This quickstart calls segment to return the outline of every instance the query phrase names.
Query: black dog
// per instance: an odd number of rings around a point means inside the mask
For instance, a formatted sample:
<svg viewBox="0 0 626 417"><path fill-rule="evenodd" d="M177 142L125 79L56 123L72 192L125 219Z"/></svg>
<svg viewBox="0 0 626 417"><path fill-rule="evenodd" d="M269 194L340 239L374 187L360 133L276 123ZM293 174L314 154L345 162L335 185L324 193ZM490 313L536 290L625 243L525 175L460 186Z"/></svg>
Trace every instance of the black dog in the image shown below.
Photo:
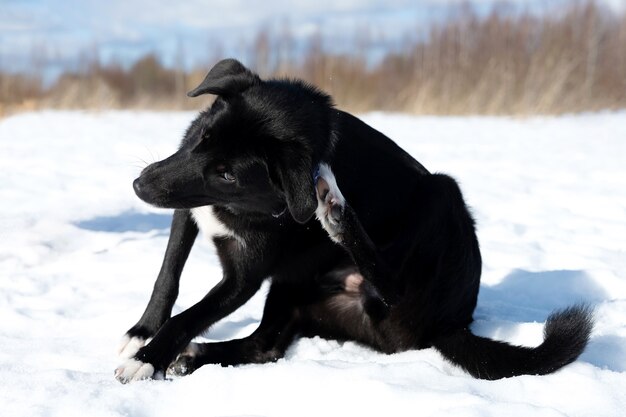
<svg viewBox="0 0 626 417"><path fill-rule="evenodd" d="M592 327L591 310L583 306L570 307L547 318L544 342L536 348L519 347L475 336L468 329L476 303L481 269L481 259L473 222L456 182L448 176L431 173L384 135L349 114L335 109L328 95L300 81L263 80L235 60L223 60L212 69L200 86L188 94L193 97L209 93L219 98L191 124L177 153L147 167L133 184L137 195L149 204L175 209L166 255L149 303L139 322L128 331L120 352L129 359L115 371L120 382L164 376L166 371L184 375L207 363L230 365L276 361L298 335L354 340L385 353L432 347L477 378L494 379L523 374L547 374L575 360L586 346ZM199 302L179 315L169 318L177 295L179 277L196 236L212 216L222 230L213 238L223 270L223 280ZM250 337L218 343L189 344L194 337L245 303L268 277L272 280L260 326Z"/></svg>

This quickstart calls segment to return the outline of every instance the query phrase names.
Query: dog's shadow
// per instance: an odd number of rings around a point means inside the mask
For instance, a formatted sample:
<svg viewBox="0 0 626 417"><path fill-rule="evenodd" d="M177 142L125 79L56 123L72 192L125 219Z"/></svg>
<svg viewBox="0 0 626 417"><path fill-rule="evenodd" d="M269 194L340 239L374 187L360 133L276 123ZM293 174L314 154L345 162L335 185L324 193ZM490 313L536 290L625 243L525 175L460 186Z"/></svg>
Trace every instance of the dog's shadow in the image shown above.
<svg viewBox="0 0 626 417"><path fill-rule="evenodd" d="M562 270L535 272L515 269L498 284L493 286L481 285L478 304L474 316L476 320L472 327L473 331L482 336L504 340L511 338L521 331L521 323L536 322L543 323L552 311L582 302L592 306L601 302L609 300L611 296L584 271L578 270ZM588 347L581 357L582 360L600 368L619 372L626 371L626 339L618 336L593 336Z"/></svg>
<svg viewBox="0 0 626 417"><path fill-rule="evenodd" d="M134 210L128 210L113 216L100 216L74 223L74 225L82 229L93 231L118 233L129 232L141 232L160 231L167 232L171 224L172 218L172 214L141 213Z"/></svg>
<svg viewBox="0 0 626 417"><path fill-rule="evenodd" d="M521 270L514 270L498 284L492 286L482 285L480 289L478 307L474 318L496 318L504 320L530 322L543 322L553 310L566 307L572 304L582 302L592 304L606 300L608 297L605 291L585 271L575 270L563 270L532 272Z"/></svg>

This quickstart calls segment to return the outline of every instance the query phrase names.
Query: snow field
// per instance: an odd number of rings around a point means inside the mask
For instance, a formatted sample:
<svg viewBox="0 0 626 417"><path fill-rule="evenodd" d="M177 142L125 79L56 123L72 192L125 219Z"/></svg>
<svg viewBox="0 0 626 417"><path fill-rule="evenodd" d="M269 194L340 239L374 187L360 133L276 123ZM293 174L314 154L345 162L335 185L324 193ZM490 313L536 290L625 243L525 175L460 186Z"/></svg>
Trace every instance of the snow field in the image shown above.
<svg viewBox="0 0 626 417"><path fill-rule="evenodd" d="M300 339L278 363L225 368L206 365L191 376L170 381L145 381L123 386L113 379L113 371L120 361L114 354L121 336L141 315L159 269L167 239L170 212L147 207L134 196L131 183L145 164L173 153L194 113L104 112L44 112L18 115L0 121L0 408L5 416L167 416L194 413L215 416L316 416L325 415L404 416L622 416L626 402L626 112L529 119L414 117L374 113L364 116L365 121L387 134L431 170L448 173L458 180L476 218L484 262L483 279L473 332L526 346L540 344L544 320L552 310L582 301L596 305L596 328L590 345L579 361L550 376L524 376L492 382L475 380L445 361L432 349L385 356L353 343L340 343L318 339ZM185 309L202 297L222 276L211 244L197 241L184 272L175 312ZM250 302L203 334L207 340L224 340L250 334L259 322L266 285Z"/></svg>

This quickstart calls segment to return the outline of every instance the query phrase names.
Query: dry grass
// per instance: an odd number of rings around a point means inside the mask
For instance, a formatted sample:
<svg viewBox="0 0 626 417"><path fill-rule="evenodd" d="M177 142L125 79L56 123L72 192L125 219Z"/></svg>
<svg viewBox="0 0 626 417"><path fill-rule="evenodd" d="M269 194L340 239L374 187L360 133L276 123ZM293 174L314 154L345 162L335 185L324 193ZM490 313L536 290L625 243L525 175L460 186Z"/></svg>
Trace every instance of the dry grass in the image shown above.
<svg viewBox="0 0 626 417"><path fill-rule="evenodd" d="M295 60L294 42L286 29L276 35L266 30L261 31L252 46L249 59L244 61L265 76L287 76L304 78L332 94L340 107L357 112L376 110L400 111L418 114L554 114L626 107L626 13L619 16L606 13L593 2L573 5L558 18L536 17L526 14L507 15L496 11L486 18L480 19L467 8L457 17L432 27L428 36L421 41L406 42L402 53L390 52L376 66L366 65L368 42L362 41L351 55L336 55L326 51L319 35L311 37L305 57ZM87 64L81 73L64 75L50 88L44 89L38 77L0 74L0 113L39 108L76 108L105 109L114 108L191 109L205 106L210 99L190 100L185 97L185 92L196 86L204 77L206 68L187 72L162 67L157 56L147 55L128 69L113 65Z"/></svg>

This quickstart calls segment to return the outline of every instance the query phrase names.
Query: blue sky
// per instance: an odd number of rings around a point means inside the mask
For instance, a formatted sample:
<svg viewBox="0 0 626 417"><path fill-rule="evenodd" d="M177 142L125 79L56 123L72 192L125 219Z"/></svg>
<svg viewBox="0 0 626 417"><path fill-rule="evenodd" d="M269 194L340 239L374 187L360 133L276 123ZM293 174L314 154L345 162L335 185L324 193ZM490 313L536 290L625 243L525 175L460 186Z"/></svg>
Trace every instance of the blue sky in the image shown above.
<svg viewBox="0 0 626 417"><path fill-rule="evenodd" d="M390 45L406 36L415 36L420 28L451 13L448 6L463 3L463 0L317 0L313 1L295 0L288 1L198 0L176 1L151 0L0 0L0 69L20 70L32 66L33 57L49 70L66 68L75 65L81 55L97 54L103 62L113 59L127 64L148 52L157 52L168 65L182 49L187 66L200 65L209 59L211 54L210 45L217 43L223 46L221 53L245 58L245 47L262 26L278 33L286 24L296 41L307 39L319 29L325 36L324 40L333 49L350 43L359 29L367 29L371 39ZM512 4L516 8L526 7L542 11L573 0L472 0L479 12L487 10L496 2ZM613 8L623 10L626 0L600 0Z"/></svg>

